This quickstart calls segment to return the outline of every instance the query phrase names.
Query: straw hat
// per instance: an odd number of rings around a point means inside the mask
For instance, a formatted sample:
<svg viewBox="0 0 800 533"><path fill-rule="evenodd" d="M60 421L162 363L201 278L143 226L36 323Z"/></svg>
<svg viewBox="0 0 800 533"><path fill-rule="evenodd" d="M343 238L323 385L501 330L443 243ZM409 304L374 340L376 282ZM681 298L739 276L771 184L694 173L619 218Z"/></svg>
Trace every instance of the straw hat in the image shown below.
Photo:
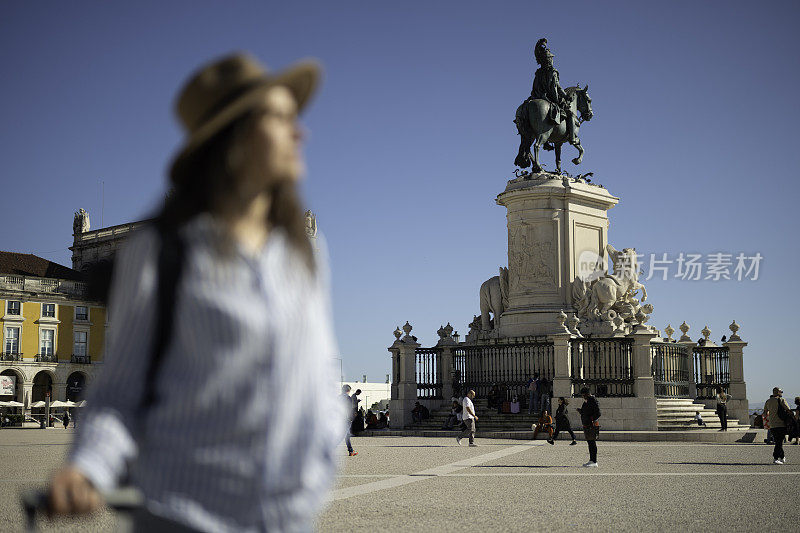
<svg viewBox="0 0 800 533"><path fill-rule="evenodd" d="M236 53L206 64L190 77L181 90L176 103L176 111L180 122L186 133L186 141L174 159L170 171L172 181L177 182L184 178L180 169L189 156L217 133L262 101L267 90L275 86L284 86L292 92L300 110L305 106L318 84L321 70L317 62L308 60L299 62L281 72L272 74L251 55L243 53Z"/></svg>

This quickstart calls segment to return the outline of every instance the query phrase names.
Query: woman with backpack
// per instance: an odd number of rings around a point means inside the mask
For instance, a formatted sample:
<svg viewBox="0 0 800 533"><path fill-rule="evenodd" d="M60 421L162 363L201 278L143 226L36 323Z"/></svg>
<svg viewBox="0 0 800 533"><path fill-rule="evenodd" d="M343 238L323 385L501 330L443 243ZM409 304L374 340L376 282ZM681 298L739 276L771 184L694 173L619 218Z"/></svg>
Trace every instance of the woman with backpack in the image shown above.
<svg viewBox="0 0 800 533"><path fill-rule="evenodd" d="M336 395L336 377L330 363L338 352L333 332L326 261L307 233L298 184L304 173L298 115L313 93L321 73L315 63L301 62L280 73L270 73L249 54L235 53L205 64L188 79L177 97L177 114L187 135L168 172L172 190L155 219L128 237L115 262L108 312L113 320L103 372L93 384L67 463L52 479L48 498L52 514L82 514L101 507L101 491L111 490L126 478L141 491L146 504L133 515L134 531L310 531L334 478L336 467L334 451L345 432L345 413Z"/></svg>

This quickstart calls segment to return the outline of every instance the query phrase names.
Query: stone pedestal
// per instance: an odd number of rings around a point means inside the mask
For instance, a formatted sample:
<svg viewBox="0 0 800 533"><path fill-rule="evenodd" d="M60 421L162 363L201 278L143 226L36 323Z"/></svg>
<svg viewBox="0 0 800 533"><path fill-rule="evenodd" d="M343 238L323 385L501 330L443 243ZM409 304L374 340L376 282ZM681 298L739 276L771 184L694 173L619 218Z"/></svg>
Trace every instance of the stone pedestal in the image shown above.
<svg viewBox="0 0 800 533"><path fill-rule="evenodd" d="M412 421L412 410L417 399L417 389L415 364L416 350L420 345L407 335L404 339L396 341L389 349L393 356L393 367L394 377L391 389L390 412L390 424L393 429L399 429L411 425Z"/></svg>
<svg viewBox="0 0 800 533"><path fill-rule="evenodd" d="M512 180L495 201L507 208L509 285L508 289L508 306L499 318L499 337L559 334L557 315L563 310L569 313L572 309L571 284L580 273L585 274L592 271L597 258L605 256L608 227L607 211L620 201L602 187L566 177L543 173L528 179Z"/></svg>
<svg viewBox="0 0 800 533"><path fill-rule="evenodd" d="M439 382L442 383L442 403L448 403L454 392L453 387L453 356L452 351L455 343L449 344L439 343L439 345L442 349L440 364L437 369L439 373Z"/></svg>
<svg viewBox="0 0 800 533"><path fill-rule="evenodd" d="M749 343L739 340L733 340L722 344L729 348L729 359L730 381L729 392L731 399L728 403L728 407L729 417L736 418L742 423L746 424L749 420L749 408L743 372L743 348Z"/></svg>
<svg viewBox="0 0 800 533"><path fill-rule="evenodd" d="M649 326L640 325L628 336L634 340L632 357L633 361L634 393L637 398L654 398L655 394L654 387L654 381L652 370L651 340L659 335Z"/></svg>
<svg viewBox="0 0 800 533"><path fill-rule="evenodd" d="M570 342L572 335L568 333L560 333L549 336L547 339L553 342L554 356L553 397L556 401L559 397L569 398L573 396L572 389L570 347Z"/></svg>

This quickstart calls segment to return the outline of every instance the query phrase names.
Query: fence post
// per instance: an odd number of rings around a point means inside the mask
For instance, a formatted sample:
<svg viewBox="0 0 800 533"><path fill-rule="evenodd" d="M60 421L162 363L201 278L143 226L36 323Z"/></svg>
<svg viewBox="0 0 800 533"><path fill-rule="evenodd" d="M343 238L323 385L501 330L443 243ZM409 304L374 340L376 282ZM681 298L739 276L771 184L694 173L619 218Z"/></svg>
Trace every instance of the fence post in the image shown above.
<svg viewBox="0 0 800 533"><path fill-rule="evenodd" d="M449 322L445 326L440 328L437 332L439 338L436 347L441 349L439 360L437 366L437 382L442 384L442 388L441 394L442 398L442 405L449 404L450 399L453 395L453 349L457 344L453 336L453 329Z"/></svg>
<svg viewBox="0 0 800 533"><path fill-rule="evenodd" d="M571 374L571 363L570 342L573 335L566 333L559 333L548 336L548 340L553 341L554 353L553 397L556 398L562 397L569 398L573 396Z"/></svg>
<svg viewBox="0 0 800 533"><path fill-rule="evenodd" d="M684 321L679 328L681 330L682 334L677 343L684 346L688 354L689 360L689 371L690 375L689 394L689 398L696 399L698 395L697 389L697 385L695 377L695 370L694 363L695 359L694 354L694 350L695 342L688 336L688 332L691 327Z"/></svg>
<svg viewBox="0 0 800 533"><path fill-rule="evenodd" d="M652 371L652 358L650 346L651 340L659 335L650 327L639 324L628 337L634 339L634 344L632 348L632 360L634 384L634 395L638 398L655 398L654 383Z"/></svg>
<svg viewBox="0 0 800 533"><path fill-rule="evenodd" d="M390 423L392 428L400 429L410 425L412 421L411 412L417 399L416 367L416 350L420 345L410 334L412 327L408 322L402 327L406 335L400 338L396 329L395 334L396 340L389 349L393 356L393 373L394 377L391 390L390 411Z"/></svg>
<svg viewBox="0 0 800 533"><path fill-rule="evenodd" d="M736 418L742 423L749 424L749 408L746 391L746 384L744 380L743 367L743 348L749 344L743 341L737 334L739 327L734 320L729 327L732 333L728 341L723 343L723 346L727 347L729 351L729 361L730 381L729 392L731 396L729 413Z"/></svg>

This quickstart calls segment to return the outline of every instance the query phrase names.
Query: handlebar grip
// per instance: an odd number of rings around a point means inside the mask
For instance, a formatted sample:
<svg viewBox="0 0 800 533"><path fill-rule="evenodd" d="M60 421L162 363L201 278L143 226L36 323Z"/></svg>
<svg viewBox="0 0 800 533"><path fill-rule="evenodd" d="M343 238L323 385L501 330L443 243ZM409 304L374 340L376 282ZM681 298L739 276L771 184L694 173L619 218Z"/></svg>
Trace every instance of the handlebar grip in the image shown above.
<svg viewBox="0 0 800 533"><path fill-rule="evenodd" d="M144 503L144 498L141 492L137 489L133 487L126 487L107 492L102 492L101 495L106 506L116 511L127 512L135 510L142 507ZM49 505L49 496L47 490L37 489L33 489L22 492L21 499L25 514L27 527L26 531L35 531L35 519L38 512L47 512Z"/></svg>

